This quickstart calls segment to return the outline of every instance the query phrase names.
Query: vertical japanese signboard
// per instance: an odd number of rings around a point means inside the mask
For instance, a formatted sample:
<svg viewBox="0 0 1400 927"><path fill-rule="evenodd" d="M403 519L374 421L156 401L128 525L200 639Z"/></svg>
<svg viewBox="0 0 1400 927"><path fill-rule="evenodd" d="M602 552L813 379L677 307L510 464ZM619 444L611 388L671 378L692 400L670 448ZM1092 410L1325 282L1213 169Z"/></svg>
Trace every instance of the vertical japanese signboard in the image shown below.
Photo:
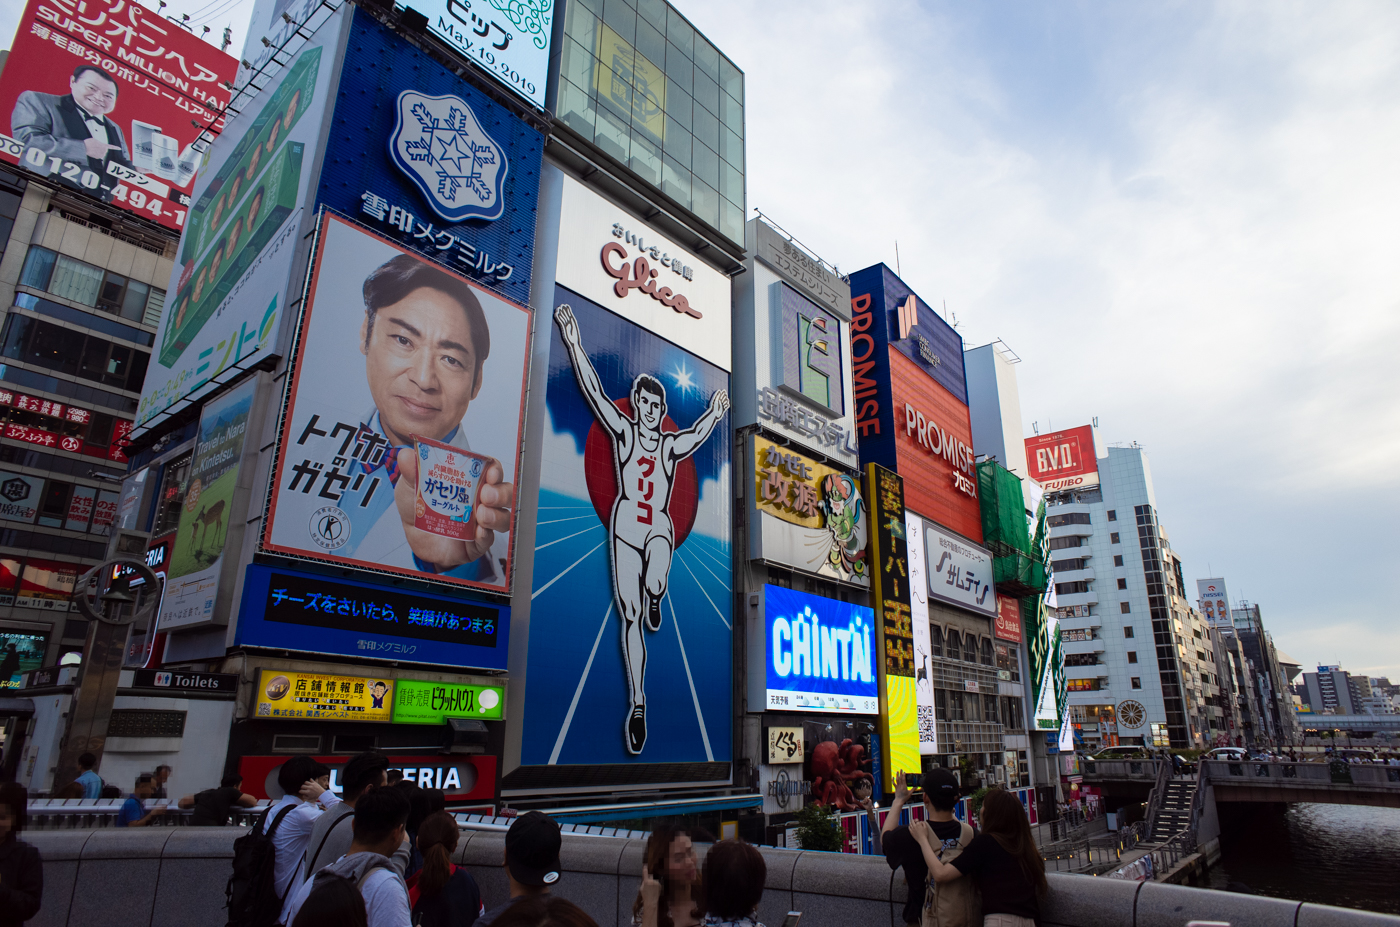
<svg viewBox="0 0 1400 927"><path fill-rule="evenodd" d="M911 603L912 637L916 665L915 688L917 711L919 751L921 755L933 755L938 753L935 713L935 702L931 677L931 643L927 564L924 533L925 522L918 514L905 512Z"/></svg>
<svg viewBox="0 0 1400 927"><path fill-rule="evenodd" d="M191 186L202 152L195 144L207 126L206 140L224 129L223 111L231 94L224 85L236 76L237 61L139 3L124 0L31 0L22 13L0 86L0 158L71 190L92 197L178 233L188 224Z"/></svg>
<svg viewBox="0 0 1400 927"><path fill-rule="evenodd" d="M876 618L880 633L882 659L881 698L881 725L887 760L882 767L885 789L893 791L897 771L916 772L921 769L915 680L916 672L910 591L910 573L902 478L897 474L874 463L866 466L866 498L870 500L872 512L872 553Z"/></svg>

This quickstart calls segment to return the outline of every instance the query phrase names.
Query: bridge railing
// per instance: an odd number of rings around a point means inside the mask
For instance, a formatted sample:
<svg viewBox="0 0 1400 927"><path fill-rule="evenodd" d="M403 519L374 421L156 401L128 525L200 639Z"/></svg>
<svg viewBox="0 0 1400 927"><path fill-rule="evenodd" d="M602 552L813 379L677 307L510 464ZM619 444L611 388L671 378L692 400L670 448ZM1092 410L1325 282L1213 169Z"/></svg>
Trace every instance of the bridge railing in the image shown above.
<svg viewBox="0 0 1400 927"><path fill-rule="evenodd" d="M1121 760L1097 760L1087 759L1083 761L1084 775L1086 780L1092 778L1157 780L1162 768L1167 765L1166 761L1158 759L1144 758Z"/></svg>
<svg viewBox="0 0 1400 927"><path fill-rule="evenodd" d="M1377 787L1400 790L1400 767L1371 764L1349 764L1339 760L1327 763L1289 762L1248 760L1240 762L1226 761L1209 761L1201 764L1203 776L1212 779L1254 784L1271 784L1315 787L1344 786Z"/></svg>

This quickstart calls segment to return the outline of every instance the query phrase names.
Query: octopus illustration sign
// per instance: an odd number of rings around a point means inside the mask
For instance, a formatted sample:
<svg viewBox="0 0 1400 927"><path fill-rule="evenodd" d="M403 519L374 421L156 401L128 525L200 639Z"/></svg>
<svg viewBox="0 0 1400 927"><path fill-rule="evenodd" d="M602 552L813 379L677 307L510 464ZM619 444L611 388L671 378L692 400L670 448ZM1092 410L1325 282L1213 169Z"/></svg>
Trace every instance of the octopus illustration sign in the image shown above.
<svg viewBox="0 0 1400 927"><path fill-rule="evenodd" d="M676 762L725 764L730 756L731 581L728 373L565 287L555 287L531 606L521 763L529 766Z"/></svg>

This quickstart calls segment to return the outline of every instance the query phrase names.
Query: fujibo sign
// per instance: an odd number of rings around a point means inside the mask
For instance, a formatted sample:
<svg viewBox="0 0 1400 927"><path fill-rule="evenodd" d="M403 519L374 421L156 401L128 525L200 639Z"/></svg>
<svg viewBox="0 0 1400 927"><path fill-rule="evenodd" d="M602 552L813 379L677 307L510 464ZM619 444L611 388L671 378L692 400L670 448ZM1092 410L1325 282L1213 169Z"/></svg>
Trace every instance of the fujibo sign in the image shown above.
<svg viewBox="0 0 1400 927"><path fill-rule="evenodd" d="M879 714L878 680L873 653L875 639L872 609L865 607L766 584L762 593L762 639L755 639L760 623L753 622L750 643L750 666L764 666L764 676L751 676L751 705L760 700L767 710L808 711ZM753 691L756 682L762 684L762 693Z"/></svg>

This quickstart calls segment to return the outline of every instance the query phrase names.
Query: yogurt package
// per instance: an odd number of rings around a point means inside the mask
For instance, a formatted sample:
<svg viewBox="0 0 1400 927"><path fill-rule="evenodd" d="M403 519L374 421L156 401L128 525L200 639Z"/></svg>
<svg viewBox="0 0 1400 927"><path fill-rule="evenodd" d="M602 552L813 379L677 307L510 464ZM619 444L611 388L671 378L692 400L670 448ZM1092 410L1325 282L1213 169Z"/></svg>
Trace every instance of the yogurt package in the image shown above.
<svg viewBox="0 0 1400 927"><path fill-rule="evenodd" d="M433 534L460 540L475 538L475 526L472 522L481 481L489 459L437 441L414 435L418 458L418 482L415 503L415 527Z"/></svg>

